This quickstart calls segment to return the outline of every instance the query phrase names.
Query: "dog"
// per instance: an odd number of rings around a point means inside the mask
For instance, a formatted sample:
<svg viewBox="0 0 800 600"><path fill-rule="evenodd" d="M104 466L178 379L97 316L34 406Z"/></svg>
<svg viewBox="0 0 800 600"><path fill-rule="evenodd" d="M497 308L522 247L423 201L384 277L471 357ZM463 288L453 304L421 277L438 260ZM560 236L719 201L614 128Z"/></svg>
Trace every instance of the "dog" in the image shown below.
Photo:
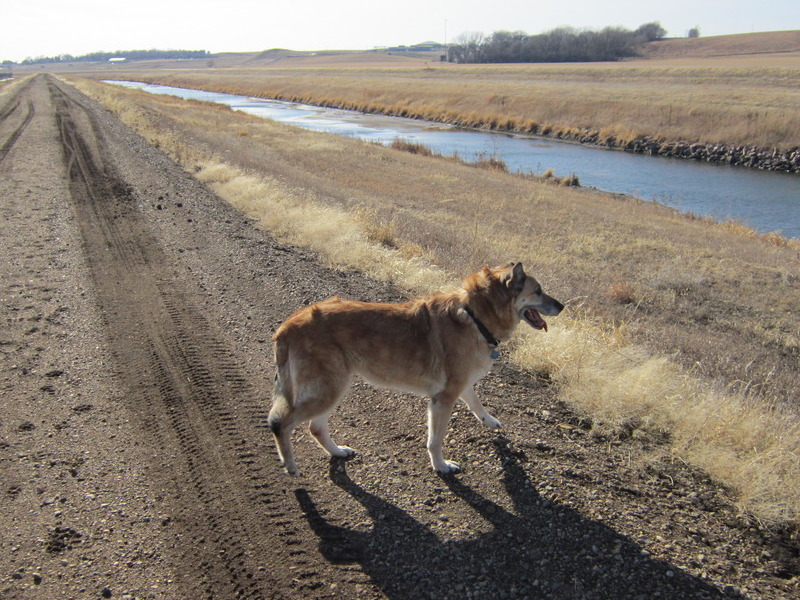
<svg viewBox="0 0 800 600"><path fill-rule="evenodd" d="M525 272L522 263L510 263L493 269L486 267L466 278L459 290L397 304L348 301L335 296L295 312L278 329L273 337L277 370L273 400L268 419L284 469L293 476L298 472L291 442L292 431L300 424L309 421L309 431L324 450L333 457L350 457L356 453L352 448L335 445L329 433L327 420L347 390L354 375L359 375L373 385L429 396L427 448L433 470L445 474L458 472L461 466L444 458L442 444L454 404L460 397L482 424L491 429L500 428L500 422L486 411L473 389L474 384L488 372L494 359L499 358L498 345L510 338L518 323L523 320L533 328L546 331L547 324L541 315L556 316L563 310L563 304L543 292L540 284Z"/></svg>

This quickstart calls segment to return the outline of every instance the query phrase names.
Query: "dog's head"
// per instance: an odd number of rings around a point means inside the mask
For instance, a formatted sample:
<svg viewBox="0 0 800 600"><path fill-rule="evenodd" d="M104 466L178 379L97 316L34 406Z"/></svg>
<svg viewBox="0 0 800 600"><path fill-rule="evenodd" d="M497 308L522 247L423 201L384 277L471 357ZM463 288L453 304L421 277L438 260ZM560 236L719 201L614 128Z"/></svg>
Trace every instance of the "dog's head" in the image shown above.
<svg viewBox="0 0 800 600"><path fill-rule="evenodd" d="M497 338L505 339L509 336L519 321L524 321L536 329L547 330L547 324L541 316L557 316L565 306L543 292L540 284L532 277L526 274L521 263L511 263L492 269L487 267L466 279L464 287L467 293L468 304Z"/></svg>
<svg viewBox="0 0 800 600"><path fill-rule="evenodd" d="M526 321L533 328L547 331L547 323L541 316L556 316L563 310L564 305L543 292L542 287L537 280L525 273L522 263L511 263L502 268L498 276L500 281L512 294L514 308L520 320Z"/></svg>

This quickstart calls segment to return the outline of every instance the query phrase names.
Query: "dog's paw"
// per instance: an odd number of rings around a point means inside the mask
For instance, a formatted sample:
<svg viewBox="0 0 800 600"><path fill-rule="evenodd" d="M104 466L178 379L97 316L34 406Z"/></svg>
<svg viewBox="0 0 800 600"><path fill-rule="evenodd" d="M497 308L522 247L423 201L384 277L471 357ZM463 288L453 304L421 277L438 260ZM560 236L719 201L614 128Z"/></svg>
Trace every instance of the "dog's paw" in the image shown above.
<svg viewBox="0 0 800 600"><path fill-rule="evenodd" d="M331 456L339 458L349 458L355 456L356 452L355 450L349 447L345 446L337 446L337 449L331 453Z"/></svg>
<svg viewBox="0 0 800 600"><path fill-rule="evenodd" d="M482 420L483 425L490 429L494 430L502 428L502 425L499 420L492 416L487 414Z"/></svg>
<svg viewBox="0 0 800 600"><path fill-rule="evenodd" d="M445 460L442 464L435 467L435 471L442 474L452 474L460 472L461 468L459 464L455 462Z"/></svg>

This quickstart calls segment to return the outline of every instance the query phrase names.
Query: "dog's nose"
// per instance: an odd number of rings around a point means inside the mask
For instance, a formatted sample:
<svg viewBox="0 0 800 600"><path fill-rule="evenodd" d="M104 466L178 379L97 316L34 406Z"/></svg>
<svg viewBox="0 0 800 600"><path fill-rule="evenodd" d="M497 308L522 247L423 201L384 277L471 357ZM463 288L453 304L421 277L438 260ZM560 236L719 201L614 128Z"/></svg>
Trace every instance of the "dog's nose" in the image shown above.
<svg viewBox="0 0 800 600"><path fill-rule="evenodd" d="M547 313L548 316L557 316L564 309L564 305L560 302L552 297L548 297L550 301L550 305L548 308L552 311Z"/></svg>

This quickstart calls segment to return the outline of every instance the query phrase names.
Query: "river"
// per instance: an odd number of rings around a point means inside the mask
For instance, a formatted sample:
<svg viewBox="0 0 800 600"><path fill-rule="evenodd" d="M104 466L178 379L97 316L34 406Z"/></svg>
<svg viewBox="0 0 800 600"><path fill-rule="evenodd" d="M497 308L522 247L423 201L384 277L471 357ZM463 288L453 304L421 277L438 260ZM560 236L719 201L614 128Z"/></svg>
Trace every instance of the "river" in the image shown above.
<svg viewBox="0 0 800 600"><path fill-rule="evenodd" d="M539 174L552 169L557 176L577 175L582 186L631 195L646 200L656 201L682 211L721 220L732 219L743 223L762 233L778 231L787 237L800 238L800 175L761 171L744 167L710 164L687 160L640 155L536 137L460 129L442 124L250 97L132 82L112 81L117 84L150 92L226 104L236 110L309 129L334 133L388 145L397 138L422 144L443 155L457 154L466 161L481 157L493 157L503 160L511 171Z"/></svg>

